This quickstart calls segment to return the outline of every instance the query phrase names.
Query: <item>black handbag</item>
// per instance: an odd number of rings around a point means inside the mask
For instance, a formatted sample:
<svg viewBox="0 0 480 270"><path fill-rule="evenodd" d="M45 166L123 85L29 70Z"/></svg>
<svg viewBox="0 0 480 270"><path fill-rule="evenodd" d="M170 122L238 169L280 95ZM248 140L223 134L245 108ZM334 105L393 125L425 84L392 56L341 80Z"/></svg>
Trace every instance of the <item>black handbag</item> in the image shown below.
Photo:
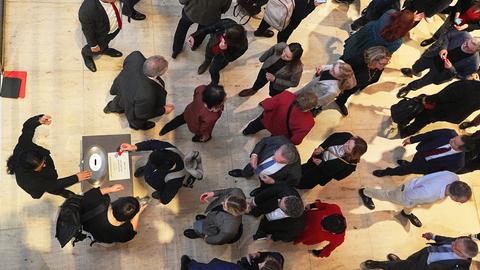
<svg viewBox="0 0 480 270"><path fill-rule="evenodd" d="M396 104L392 105L390 109L391 111L391 115L392 121L398 124L403 126L408 124L417 116L425 110L423 105L422 100L425 95L420 95L420 96L412 98L405 97Z"/></svg>

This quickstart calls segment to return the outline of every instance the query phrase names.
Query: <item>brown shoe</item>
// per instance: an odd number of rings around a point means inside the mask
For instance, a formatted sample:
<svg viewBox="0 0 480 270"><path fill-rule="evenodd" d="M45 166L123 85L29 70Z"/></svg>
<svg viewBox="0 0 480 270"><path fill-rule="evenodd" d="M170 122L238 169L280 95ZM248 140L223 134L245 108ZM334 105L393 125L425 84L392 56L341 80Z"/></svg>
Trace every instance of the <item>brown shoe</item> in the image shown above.
<svg viewBox="0 0 480 270"><path fill-rule="evenodd" d="M253 90L252 88L247 88L249 89L245 89L239 92L239 96L242 97L246 97L254 95L257 91Z"/></svg>

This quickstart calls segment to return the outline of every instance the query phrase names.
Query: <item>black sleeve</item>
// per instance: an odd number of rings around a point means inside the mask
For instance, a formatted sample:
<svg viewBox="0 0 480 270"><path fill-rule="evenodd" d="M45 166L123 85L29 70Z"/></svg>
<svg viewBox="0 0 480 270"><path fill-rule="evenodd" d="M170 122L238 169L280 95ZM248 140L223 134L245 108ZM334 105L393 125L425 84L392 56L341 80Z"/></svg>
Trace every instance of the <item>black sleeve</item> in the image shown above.
<svg viewBox="0 0 480 270"><path fill-rule="evenodd" d="M202 35L211 34L217 31L218 30L225 29L231 27L231 26L236 24L236 22L230 19L223 19L209 26L204 27L198 30L191 35L195 40L198 36Z"/></svg>
<svg viewBox="0 0 480 270"><path fill-rule="evenodd" d="M47 187L46 190L48 192L66 188L75 184L78 182L78 178L76 175L72 175L67 177L57 179L56 181L52 182L52 184Z"/></svg>
<svg viewBox="0 0 480 270"><path fill-rule="evenodd" d="M82 31L86 39L88 46L92 47L97 46L98 42L95 35L95 27L96 27L94 19L91 17L90 12L87 1L84 1L81 6L79 10L78 16L81 24Z"/></svg>
<svg viewBox="0 0 480 270"><path fill-rule="evenodd" d="M145 151L162 150L166 148L176 148L176 147L169 143L164 141L156 140L148 140L134 144L137 146L137 150L135 151Z"/></svg>
<svg viewBox="0 0 480 270"><path fill-rule="evenodd" d="M84 213L96 207L100 204L109 202L109 196L107 195L102 195L100 188L93 188L86 192L83 196L81 203L81 213Z"/></svg>
<svg viewBox="0 0 480 270"><path fill-rule="evenodd" d="M127 242L133 239L137 233L137 232L134 231L132 224L128 221L123 224L115 229L112 233L113 239L115 239L115 242L123 242L121 243Z"/></svg>
<svg viewBox="0 0 480 270"><path fill-rule="evenodd" d="M262 203L273 198L280 197L283 192L283 188L282 184L277 184L269 186L269 187L262 190L254 197L255 203L257 206Z"/></svg>
<svg viewBox="0 0 480 270"><path fill-rule="evenodd" d="M30 118L23 124L22 133L19 138L17 144L16 149L24 149L29 146L34 145L35 145L32 141L36 128L41 125L39 121L39 120L43 115L44 114L39 114L41 115L34 116Z"/></svg>
<svg viewBox="0 0 480 270"><path fill-rule="evenodd" d="M327 149L329 146L342 144L344 143L353 136L351 133L345 132L339 132L331 134L320 146L324 149Z"/></svg>

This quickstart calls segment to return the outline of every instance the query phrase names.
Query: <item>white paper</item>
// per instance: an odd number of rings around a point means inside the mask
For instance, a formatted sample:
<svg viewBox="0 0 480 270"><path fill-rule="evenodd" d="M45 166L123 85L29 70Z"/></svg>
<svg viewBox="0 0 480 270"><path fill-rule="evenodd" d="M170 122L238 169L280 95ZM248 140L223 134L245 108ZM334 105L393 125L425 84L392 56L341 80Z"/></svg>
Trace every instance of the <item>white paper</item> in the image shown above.
<svg viewBox="0 0 480 270"><path fill-rule="evenodd" d="M117 156L117 152L109 152L108 155L108 161L109 179L110 181L130 179L129 156L129 151L124 151L121 156Z"/></svg>

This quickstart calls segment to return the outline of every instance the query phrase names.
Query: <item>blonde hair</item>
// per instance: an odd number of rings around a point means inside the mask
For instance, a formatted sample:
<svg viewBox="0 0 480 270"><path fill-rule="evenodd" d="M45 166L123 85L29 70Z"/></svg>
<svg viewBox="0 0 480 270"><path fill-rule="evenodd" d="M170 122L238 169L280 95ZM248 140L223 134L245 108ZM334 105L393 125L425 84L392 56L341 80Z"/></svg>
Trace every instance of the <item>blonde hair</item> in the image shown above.
<svg viewBox="0 0 480 270"><path fill-rule="evenodd" d="M235 196L230 196L225 199L226 206L226 211L234 216L239 216L245 213L247 208L247 204L245 198L243 198Z"/></svg>
<svg viewBox="0 0 480 270"><path fill-rule="evenodd" d="M339 67L339 72L336 76L339 81L338 86L339 84L339 89L342 91L355 87L357 83L352 67L348 64L343 62L337 62L332 68L336 65L340 66Z"/></svg>
<svg viewBox="0 0 480 270"><path fill-rule="evenodd" d="M364 59L366 64L368 65L372 63L373 62L378 62L383 59L387 58L390 59L392 54L391 53L388 49L383 46L375 46L369 48L364 51Z"/></svg>

